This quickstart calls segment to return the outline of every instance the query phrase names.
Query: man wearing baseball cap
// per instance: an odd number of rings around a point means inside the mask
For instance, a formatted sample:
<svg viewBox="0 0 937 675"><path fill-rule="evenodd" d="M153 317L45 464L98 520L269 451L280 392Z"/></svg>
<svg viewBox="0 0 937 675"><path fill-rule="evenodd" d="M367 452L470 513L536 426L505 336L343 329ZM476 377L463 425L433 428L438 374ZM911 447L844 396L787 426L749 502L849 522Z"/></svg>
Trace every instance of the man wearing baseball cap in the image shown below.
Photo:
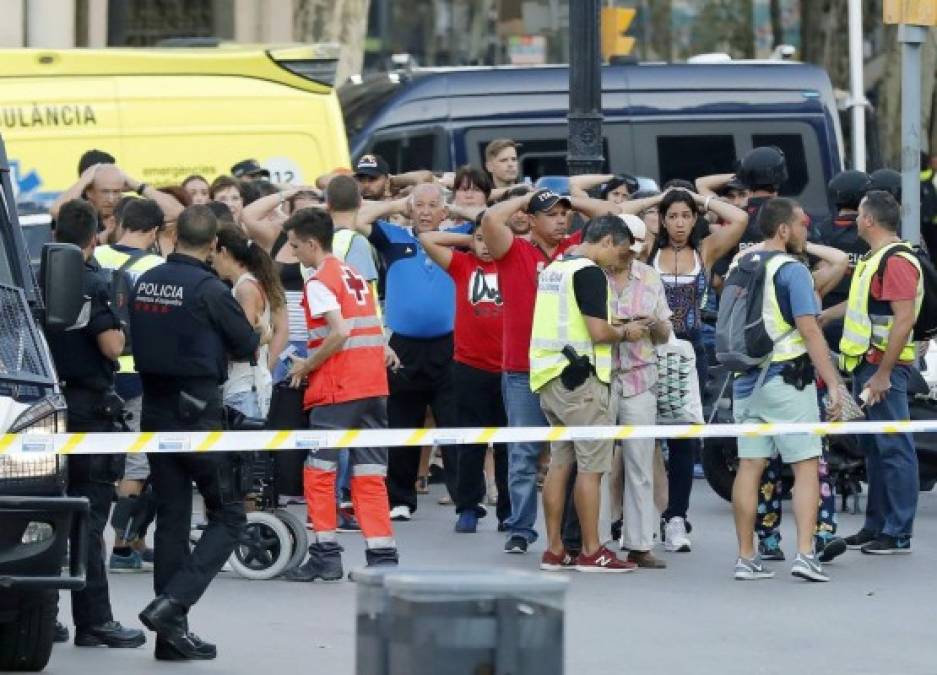
<svg viewBox="0 0 937 675"><path fill-rule="evenodd" d="M623 211L636 212L653 204L653 199L632 201L617 205L595 199L563 197L549 190L540 190L503 201L489 208L483 216L481 226L486 245L497 264L504 309L503 386L509 426L547 426L538 396L531 391L529 352L538 274L549 264L572 247L581 243L581 231L568 237L568 212L572 209L589 218ZM505 553L525 553L529 544L536 540L537 494L536 476L542 443L514 443L509 445L509 484L512 512L505 524L509 533ZM515 235L508 223L519 212L523 212L531 223L529 239ZM575 554L580 544L566 539L566 550Z"/></svg>
<svg viewBox="0 0 937 675"><path fill-rule="evenodd" d="M231 168L231 174L235 179L251 181L261 179L270 179L270 172L259 164L256 159L246 159L234 164Z"/></svg>
<svg viewBox="0 0 937 675"><path fill-rule="evenodd" d="M606 271L611 289L612 319L624 325L625 340L614 346L610 409L617 425L652 425L656 423L657 401L655 390L658 375L655 345L666 343L672 330L670 310L659 274L653 268L638 259L644 250L647 232L645 223L637 216L628 214L620 216L632 235L632 245L618 267ZM623 521L620 546L629 551L627 560L642 568L661 569L667 565L651 553L658 521L653 488L654 439L627 439L616 450L609 483L610 512L613 522Z"/></svg>
<svg viewBox="0 0 937 675"><path fill-rule="evenodd" d="M387 163L382 157L372 154L366 154L359 158L355 165L354 177L359 184L363 198L373 200L383 200L387 191L390 171Z"/></svg>

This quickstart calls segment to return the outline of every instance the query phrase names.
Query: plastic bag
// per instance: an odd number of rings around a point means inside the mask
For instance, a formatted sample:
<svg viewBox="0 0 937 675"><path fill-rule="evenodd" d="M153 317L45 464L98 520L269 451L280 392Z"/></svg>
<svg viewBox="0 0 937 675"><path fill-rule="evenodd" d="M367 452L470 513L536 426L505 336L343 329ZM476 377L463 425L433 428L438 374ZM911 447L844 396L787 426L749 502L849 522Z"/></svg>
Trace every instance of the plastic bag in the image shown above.
<svg viewBox="0 0 937 675"><path fill-rule="evenodd" d="M696 359L693 345L687 341L677 339L671 335L670 342L656 346L657 354L658 376L657 388L658 408L657 420L659 424L703 424L703 417L699 382L696 367Z"/></svg>

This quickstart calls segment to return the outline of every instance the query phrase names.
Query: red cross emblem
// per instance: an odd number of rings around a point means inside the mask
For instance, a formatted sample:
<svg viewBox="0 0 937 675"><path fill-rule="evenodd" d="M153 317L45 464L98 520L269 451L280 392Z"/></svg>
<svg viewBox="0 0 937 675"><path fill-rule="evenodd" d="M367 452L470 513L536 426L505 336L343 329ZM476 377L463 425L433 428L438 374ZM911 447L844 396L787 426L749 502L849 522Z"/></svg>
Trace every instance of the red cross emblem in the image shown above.
<svg viewBox="0 0 937 675"><path fill-rule="evenodd" d="M357 304L364 305L367 297L370 292L369 286L365 280L348 267L344 267L342 278L347 292L354 295Z"/></svg>

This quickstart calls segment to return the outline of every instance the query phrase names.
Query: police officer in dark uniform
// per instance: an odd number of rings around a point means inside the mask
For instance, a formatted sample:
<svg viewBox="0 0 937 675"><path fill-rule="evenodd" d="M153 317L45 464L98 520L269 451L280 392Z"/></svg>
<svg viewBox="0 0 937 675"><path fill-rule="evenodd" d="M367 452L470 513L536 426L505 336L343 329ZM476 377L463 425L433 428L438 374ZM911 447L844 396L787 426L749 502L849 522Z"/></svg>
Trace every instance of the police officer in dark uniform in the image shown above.
<svg viewBox="0 0 937 675"><path fill-rule="evenodd" d="M856 222L859 204L871 185L870 177L864 172L856 170L846 170L835 175L828 184L828 193L831 201L837 210L836 216L820 226L822 241L825 245L839 249L849 255L849 269L836 287L823 297L823 308L834 306L846 301L852 279L852 273L860 257L869 251L869 246L859 237ZM838 351L843 325L842 319L824 325L824 333L831 348Z"/></svg>
<svg viewBox="0 0 937 675"><path fill-rule="evenodd" d="M736 173L737 179L751 191L746 208L749 218L749 224L740 242L740 249L761 242L764 238L757 223L761 210L767 201L779 195L781 187L788 179L788 170L784 153L775 146L761 146L753 149L743 157Z"/></svg>
<svg viewBox="0 0 937 675"><path fill-rule="evenodd" d="M113 432L122 413L122 403L114 391L116 360L124 347L124 337L118 317L109 304L108 283L93 257L97 228L97 214L90 204L82 200L73 200L64 204L60 210L55 233L55 241L77 245L82 251L86 264L82 281L85 305L75 326L63 332L50 333L47 337L68 406L67 425L69 432ZM112 454L71 456L68 462L68 495L87 498L90 502L86 586L82 591L72 591L72 614L76 629L74 643L78 646L137 647L146 643L142 630L126 628L113 619L105 566L103 536L115 490L114 484L124 473L124 456Z"/></svg>
<svg viewBox="0 0 937 675"><path fill-rule="evenodd" d="M206 261L215 247L218 223L209 206L199 205L186 208L178 218L175 250L164 264L145 272L136 283L131 302L130 320L134 359L143 384L142 431L220 430L224 426L221 386L227 375L228 359L249 360L258 348L259 338L226 285L215 274ZM142 623L157 633L156 658L166 660L211 659L216 657L216 648L188 631L187 614L232 553L239 533L246 522L240 478L240 457L235 453L193 453L187 451L150 453L151 478L157 506L154 582L156 597L139 615ZM193 480L205 501L208 526L190 554L189 543Z"/></svg>
<svg viewBox="0 0 937 675"><path fill-rule="evenodd" d="M869 191L876 190L882 190L891 194L900 205L901 201L902 176L898 171L888 168L881 168L869 174L870 184Z"/></svg>

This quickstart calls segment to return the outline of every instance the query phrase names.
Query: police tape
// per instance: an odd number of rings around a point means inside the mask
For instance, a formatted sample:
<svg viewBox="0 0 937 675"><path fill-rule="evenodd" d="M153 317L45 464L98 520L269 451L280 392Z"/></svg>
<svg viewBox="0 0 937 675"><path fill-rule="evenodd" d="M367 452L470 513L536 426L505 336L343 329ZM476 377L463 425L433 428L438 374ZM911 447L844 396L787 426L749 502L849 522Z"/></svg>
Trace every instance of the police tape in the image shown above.
<svg viewBox="0 0 937 675"><path fill-rule="evenodd" d="M54 453L63 455L128 453L311 450L328 448L397 447L414 447L436 445L486 445L495 443L583 441L641 439L693 439L755 437L786 435L820 436L854 434L883 434L937 432L937 420L915 420L911 421L872 421L805 423L773 423L610 426L483 428L292 430L278 431L205 431L43 434L39 433L3 434L0 438L0 456L36 455Z"/></svg>

